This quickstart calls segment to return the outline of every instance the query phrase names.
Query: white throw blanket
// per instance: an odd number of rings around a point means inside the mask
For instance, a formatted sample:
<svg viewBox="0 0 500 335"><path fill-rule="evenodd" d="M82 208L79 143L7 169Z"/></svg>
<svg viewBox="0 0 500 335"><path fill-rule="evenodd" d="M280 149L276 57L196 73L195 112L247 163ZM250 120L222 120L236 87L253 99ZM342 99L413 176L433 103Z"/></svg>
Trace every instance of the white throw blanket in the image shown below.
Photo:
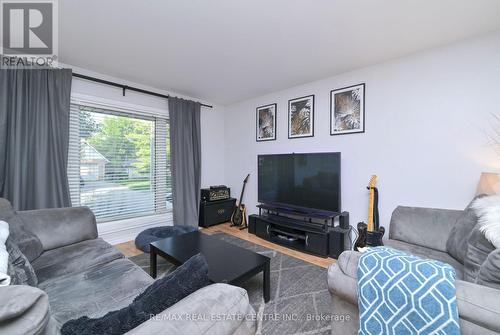
<svg viewBox="0 0 500 335"><path fill-rule="evenodd" d="M9 224L4 221L0 221L0 286L6 286L10 284L10 276L6 273L8 273L8 261L9 255L6 249L6 241L9 235Z"/></svg>
<svg viewBox="0 0 500 335"><path fill-rule="evenodd" d="M500 248L500 195L494 195L490 196L487 196L476 199L472 205L472 207L478 217L478 224L481 226L479 231L483 232L487 240L489 240L496 248Z"/></svg>

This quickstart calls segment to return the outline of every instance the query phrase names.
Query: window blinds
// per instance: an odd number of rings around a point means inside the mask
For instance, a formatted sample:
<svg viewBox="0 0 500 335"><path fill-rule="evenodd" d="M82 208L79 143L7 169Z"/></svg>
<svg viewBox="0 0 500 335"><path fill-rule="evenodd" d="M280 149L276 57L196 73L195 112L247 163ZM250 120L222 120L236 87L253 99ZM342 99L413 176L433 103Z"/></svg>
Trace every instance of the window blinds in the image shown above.
<svg viewBox="0 0 500 335"><path fill-rule="evenodd" d="M73 206L87 206L91 208L99 222L112 221L135 217L166 213L171 209L171 181L169 151L169 125L166 117L154 117L85 106L73 103L71 107L70 120L70 141L68 171L70 190Z"/></svg>

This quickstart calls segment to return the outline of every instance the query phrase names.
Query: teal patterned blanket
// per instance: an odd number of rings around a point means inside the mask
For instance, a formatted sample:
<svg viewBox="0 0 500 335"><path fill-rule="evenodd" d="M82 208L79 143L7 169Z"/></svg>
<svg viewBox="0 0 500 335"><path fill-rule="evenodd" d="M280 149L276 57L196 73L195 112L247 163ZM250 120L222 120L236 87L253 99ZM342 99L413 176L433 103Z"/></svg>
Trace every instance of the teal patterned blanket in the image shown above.
<svg viewBox="0 0 500 335"><path fill-rule="evenodd" d="M357 271L358 277L358 300L360 319L359 335L392 334L398 335L409 334L433 334L460 335L458 311L456 297L455 280L456 276L455 271L450 265L437 261L419 258L388 247L377 247L369 249L361 255Z"/></svg>

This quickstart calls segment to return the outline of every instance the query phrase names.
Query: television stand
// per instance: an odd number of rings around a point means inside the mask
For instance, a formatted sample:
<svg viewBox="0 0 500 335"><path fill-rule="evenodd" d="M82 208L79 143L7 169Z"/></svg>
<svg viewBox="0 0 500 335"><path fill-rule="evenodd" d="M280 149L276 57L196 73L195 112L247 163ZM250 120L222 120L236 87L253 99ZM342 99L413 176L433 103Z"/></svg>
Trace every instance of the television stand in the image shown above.
<svg viewBox="0 0 500 335"><path fill-rule="evenodd" d="M332 255L332 250L338 251L339 247L344 251L344 245L330 245L332 238L331 231L339 231L340 227L334 227L335 219L338 217L343 227L348 226L348 212L341 213L320 211L305 211L262 204L257 206L259 209L259 215L249 215L249 232L271 242L304 252L316 255L323 257L334 256L338 257L337 252ZM340 230L344 235L339 243L344 244L348 237L349 228Z"/></svg>

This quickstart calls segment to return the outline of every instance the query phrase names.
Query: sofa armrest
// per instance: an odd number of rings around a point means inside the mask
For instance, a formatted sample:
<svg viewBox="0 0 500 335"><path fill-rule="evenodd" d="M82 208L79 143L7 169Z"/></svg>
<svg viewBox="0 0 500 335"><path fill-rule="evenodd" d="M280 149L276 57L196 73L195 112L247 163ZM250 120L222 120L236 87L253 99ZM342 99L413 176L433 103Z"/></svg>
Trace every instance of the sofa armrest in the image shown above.
<svg viewBox="0 0 500 335"><path fill-rule="evenodd" d="M467 321L500 334L500 290L468 282L457 280L456 283L456 290L457 300L460 318Z"/></svg>
<svg viewBox="0 0 500 335"><path fill-rule="evenodd" d="M441 251L446 252L446 245L447 239L458 218L463 214L463 210L453 210L412 207L398 206L393 212L391 217L389 238Z"/></svg>
<svg viewBox="0 0 500 335"><path fill-rule="evenodd" d="M37 288L25 285L13 285L9 286L0 287L0 295L1 299L0 308L0 334L34 334L49 333L46 328L50 321L49 300L47 294L41 290Z"/></svg>
<svg viewBox="0 0 500 335"><path fill-rule="evenodd" d="M337 262L329 266L328 273L328 286L331 293L355 305L358 303L357 296L357 267L361 253L353 251L344 251L339 257Z"/></svg>
<svg viewBox="0 0 500 335"><path fill-rule="evenodd" d="M74 207L70 208L50 209L23 211L16 212L23 222L24 227L34 233L40 240L44 250L48 250L72 244L86 240L97 238L98 234L95 216L88 207Z"/></svg>
<svg viewBox="0 0 500 335"><path fill-rule="evenodd" d="M255 313L249 302L246 290L241 288L225 284L213 284L199 290L190 295L164 311L145 322L139 326L126 333L126 335L159 334L199 335L204 334L231 334L246 335L255 334L257 326L257 321Z"/></svg>

